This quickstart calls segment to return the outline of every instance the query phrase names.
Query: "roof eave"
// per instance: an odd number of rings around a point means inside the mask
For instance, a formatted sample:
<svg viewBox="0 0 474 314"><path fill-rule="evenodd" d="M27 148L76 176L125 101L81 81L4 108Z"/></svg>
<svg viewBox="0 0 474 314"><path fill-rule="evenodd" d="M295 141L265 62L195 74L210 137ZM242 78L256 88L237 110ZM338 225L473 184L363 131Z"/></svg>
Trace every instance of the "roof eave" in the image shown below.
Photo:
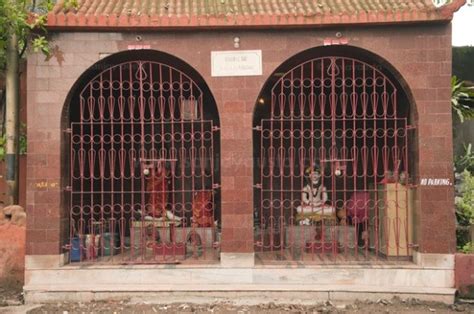
<svg viewBox="0 0 474 314"><path fill-rule="evenodd" d="M130 14L114 15L90 15L77 12L64 13L56 11L48 13L48 30L97 30L101 31L118 30L124 31L131 30L178 30L255 28L259 29L278 28L303 28L326 27L354 25L385 25L419 23L428 23L451 22L453 14L465 4L467 0L453 0L451 3L440 8L434 8L422 10L416 9L393 11L360 11L355 13L325 14L314 14L310 15L296 14L281 14L233 15L184 15L180 16L176 15L165 16L141 14L135 15Z"/></svg>
<svg viewBox="0 0 474 314"><path fill-rule="evenodd" d="M79 23L70 19L65 19L63 23L52 22L47 25L47 30L58 31L76 31L80 30L85 31L135 31L140 30L145 31L149 30L158 31L180 30L184 31L195 30L256 29L309 28L330 28L336 26L367 26L421 24L448 23L453 19L442 16L437 16L426 19L368 19L352 21L351 20L335 19L330 21L326 20L307 22L299 21L296 19L283 23L262 22L256 23L229 23L225 22L209 23L181 23L168 19L166 21L160 20L152 23L148 22L142 23L134 21L130 23L111 23L95 21L91 23L92 18L89 18L89 23Z"/></svg>

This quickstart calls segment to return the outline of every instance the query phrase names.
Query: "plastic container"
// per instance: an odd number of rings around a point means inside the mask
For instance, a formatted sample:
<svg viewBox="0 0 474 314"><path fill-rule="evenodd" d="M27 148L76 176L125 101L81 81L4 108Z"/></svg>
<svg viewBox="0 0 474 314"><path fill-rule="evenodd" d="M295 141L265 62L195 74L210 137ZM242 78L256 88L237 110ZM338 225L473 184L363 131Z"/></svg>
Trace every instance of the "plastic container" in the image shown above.
<svg viewBox="0 0 474 314"><path fill-rule="evenodd" d="M73 237L71 241L70 262L77 262L81 260L80 237Z"/></svg>
<svg viewBox="0 0 474 314"><path fill-rule="evenodd" d="M114 255L119 251L115 249L118 245L118 234L116 233L104 233L103 236L103 247L104 251L103 252L104 256L110 256Z"/></svg>

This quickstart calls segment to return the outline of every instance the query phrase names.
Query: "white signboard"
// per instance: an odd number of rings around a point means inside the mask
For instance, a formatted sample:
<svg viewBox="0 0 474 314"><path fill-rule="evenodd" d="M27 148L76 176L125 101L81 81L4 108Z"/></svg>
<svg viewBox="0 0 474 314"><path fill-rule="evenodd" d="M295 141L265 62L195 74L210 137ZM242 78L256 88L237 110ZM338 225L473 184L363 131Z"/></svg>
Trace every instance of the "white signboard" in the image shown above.
<svg viewBox="0 0 474 314"><path fill-rule="evenodd" d="M239 76L257 76L262 75L262 50L247 50L243 51L211 51L211 75L214 77Z"/></svg>

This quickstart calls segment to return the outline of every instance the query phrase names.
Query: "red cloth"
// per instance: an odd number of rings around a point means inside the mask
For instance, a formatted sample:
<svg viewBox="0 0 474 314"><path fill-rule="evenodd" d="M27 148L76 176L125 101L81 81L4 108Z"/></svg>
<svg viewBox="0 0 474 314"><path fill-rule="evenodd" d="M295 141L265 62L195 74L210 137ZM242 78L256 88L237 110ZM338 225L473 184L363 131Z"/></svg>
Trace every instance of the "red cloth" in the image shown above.
<svg viewBox="0 0 474 314"><path fill-rule="evenodd" d="M168 188L167 184L166 175L163 167L157 167L156 171L148 178L147 183L147 192L149 196L148 199L147 214L153 217L165 217L166 213L167 193Z"/></svg>
<svg viewBox="0 0 474 314"><path fill-rule="evenodd" d="M346 203L347 215L353 219L356 218L358 222L364 221L368 218L369 204L370 200L370 196L369 192L363 191L356 191Z"/></svg>
<svg viewBox="0 0 474 314"><path fill-rule="evenodd" d="M195 193L193 201L193 222L199 227L210 227L214 225L213 217L212 194L212 192L208 191L199 191Z"/></svg>

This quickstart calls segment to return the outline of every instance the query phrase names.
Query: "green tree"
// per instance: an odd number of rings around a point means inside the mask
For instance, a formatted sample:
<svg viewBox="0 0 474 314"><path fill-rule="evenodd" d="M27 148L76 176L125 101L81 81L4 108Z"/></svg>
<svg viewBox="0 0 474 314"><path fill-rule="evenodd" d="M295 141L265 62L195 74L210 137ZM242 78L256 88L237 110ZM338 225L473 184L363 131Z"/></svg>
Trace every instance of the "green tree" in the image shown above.
<svg viewBox="0 0 474 314"><path fill-rule="evenodd" d="M456 231L457 242L459 250L468 253L473 252L474 248L474 178L473 174L474 160L474 154L472 150L472 144L465 145L465 152L460 156L455 156L455 176L457 182L455 188L456 195L455 202L458 227ZM452 89L452 94L451 101L453 113L453 118L457 116L460 123L463 123L465 120L474 119L474 87L467 86L465 82L460 80L455 76L453 76L451 85ZM457 121L453 121L454 126Z"/></svg>
<svg viewBox="0 0 474 314"><path fill-rule="evenodd" d="M49 55L49 47L48 42L45 36L45 28L47 15L46 13L53 8L54 4L52 0L45 1L23 0L0 0L0 71L5 71L7 64L7 49L12 35L16 35L17 39L17 52L20 59L24 56L30 44L35 52L40 51Z"/></svg>
<svg viewBox="0 0 474 314"><path fill-rule="evenodd" d="M45 26L48 12L53 8L54 0L0 0L0 72L5 74L6 88L6 115L4 128L1 133L3 140L7 173L6 174L7 183L9 188L8 193L10 203L14 204L18 203L18 177L19 123L18 117L19 99L19 64L21 59L29 49L30 45L33 51L42 53L49 55L50 51L49 44L46 37L46 31ZM76 6L75 0L67 0L66 6Z"/></svg>

